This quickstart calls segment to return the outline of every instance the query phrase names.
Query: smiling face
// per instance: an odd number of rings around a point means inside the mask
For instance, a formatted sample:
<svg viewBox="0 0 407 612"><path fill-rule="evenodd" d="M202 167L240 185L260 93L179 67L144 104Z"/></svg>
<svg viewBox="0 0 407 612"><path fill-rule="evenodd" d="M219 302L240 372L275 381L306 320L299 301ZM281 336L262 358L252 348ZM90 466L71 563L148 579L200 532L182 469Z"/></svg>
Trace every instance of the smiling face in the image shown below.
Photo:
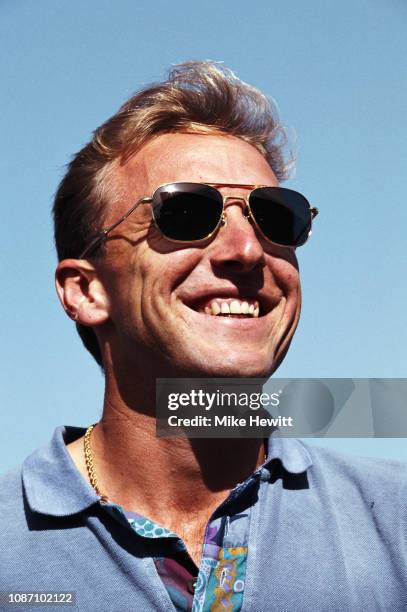
<svg viewBox="0 0 407 612"><path fill-rule="evenodd" d="M109 299L109 323L103 342L106 362L139 371L154 371L157 376L267 376L276 368L286 352L297 325L300 311L300 287L297 263L293 250L269 244L244 216L244 201L229 196L247 197L249 189L226 187L219 189L227 198L225 212L227 221L209 241L193 245L174 244L163 237L151 222L151 208L149 204L141 205L125 222L112 232L106 246L106 254L96 264ZM148 143L122 167L116 166L112 171L112 179L123 194L119 204L111 207L105 225L112 223L140 197L149 196L162 184L179 181L213 183L250 184L276 186L277 180L266 160L252 145L232 136L176 133L161 135Z"/></svg>

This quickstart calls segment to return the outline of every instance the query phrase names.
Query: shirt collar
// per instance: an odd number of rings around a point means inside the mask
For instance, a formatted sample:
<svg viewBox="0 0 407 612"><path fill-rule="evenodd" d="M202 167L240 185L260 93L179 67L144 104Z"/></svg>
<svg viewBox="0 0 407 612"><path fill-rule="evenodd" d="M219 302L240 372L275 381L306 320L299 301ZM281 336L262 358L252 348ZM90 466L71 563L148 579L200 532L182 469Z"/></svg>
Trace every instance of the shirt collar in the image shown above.
<svg viewBox="0 0 407 612"><path fill-rule="evenodd" d="M63 517L79 513L97 502L101 499L83 477L75 465L66 447L67 444L85 434L86 428L62 426L56 429L49 445L34 452L23 463L22 474L24 486L28 502L32 510L46 515ZM310 454L299 440L288 438L279 438L271 436L268 441L268 449L266 465L274 459L279 459L286 471L296 474L304 472L313 464Z"/></svg>
<svg viewBox="0 0 407 612"><path fill-rule="evenodd" d="M266 464L270 463L274 459L279 459L281 462L285 470L294 474L302 473L312 466L312 459L310 454L301 441L293 438L281 438L271 435L268 441L268 446Z"/></svg>
<svg viewBox="0 0 407 612"><path fill-rule="evenodd" d="M82 428L61 426L56 429L49 445L34 452L24 461L22 469L22 476L28 503L33 511L52 516L68 516L81 512L95 503L100 499L92 487L86 481L76 467L65 445L85 434L86 429Z"/></svg>

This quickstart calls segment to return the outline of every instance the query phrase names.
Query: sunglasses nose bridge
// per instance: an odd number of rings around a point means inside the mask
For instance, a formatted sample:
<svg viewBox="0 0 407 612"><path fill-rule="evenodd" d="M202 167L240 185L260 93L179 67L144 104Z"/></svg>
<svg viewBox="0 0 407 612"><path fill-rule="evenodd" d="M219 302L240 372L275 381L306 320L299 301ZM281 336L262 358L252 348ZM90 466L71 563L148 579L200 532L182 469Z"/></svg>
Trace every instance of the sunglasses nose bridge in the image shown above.
<svg viewBox="0 0 407 612"><path fill-rule="evenodd" d="M247 207L247 197L239 196L233 196L229 195L227 196L223 196L223 203L224 209L233 204L227 204L228 200L239 201L243 202L244 203L244 207ZM240 207L243 209L243 206Z"/></svg>
<svg viewBox="0 0 407 612"><path fill-rule="evenodd" d="M221 220L223 225L226 225L227 221L226 210L227 207L232 205L237 204L238 201L240 206L243 212L244 217L249 220L250 216L250 208L248 204L248 198L241 196L233 196L229 195L227 196L223 196L223 209L222 216ZM230 200L233 202L228 203L228 200Z"/></svg>
<svg viewBox="0 0 407 612"><path fill-rule="evenodd" d="M243 215L246 220L251 221L251 214L250 207L248 203L248 197L238 196L223 196L223 209L221 217L221 222L222 226L227 226L227 221L226 208L237 203L236 201L241 201L240 208L242 209ZM228 200L234 200L230 204L227 203Z"/></svg>

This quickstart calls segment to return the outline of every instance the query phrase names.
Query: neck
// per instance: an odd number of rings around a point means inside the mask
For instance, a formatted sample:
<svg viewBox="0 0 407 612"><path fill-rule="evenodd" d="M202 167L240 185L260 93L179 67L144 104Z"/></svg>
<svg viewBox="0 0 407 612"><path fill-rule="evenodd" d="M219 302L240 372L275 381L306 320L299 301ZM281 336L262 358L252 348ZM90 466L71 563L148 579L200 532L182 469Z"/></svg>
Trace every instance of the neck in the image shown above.
<svg viewBox="0 0 407 612"><path fill-rule="evenodd" d="M264 450L263 439L189 439L182 437L160 438L156 437L155 402L155 377L120 376L107 370L105 399L102 418L92 432L90 442L100 492L112 502L120 505L126 510L138 512L168 527L182 520L206 520L234 487L250 475L264 461ZM85 478L89 480L84 457L83 442L83 437L68 446L70 454Z"/></svg>
<svg viewBox="0 0 407 612"><path fill-rule="evenodd" d="M249 476L264 461L264 450L263 439L189 439L182 437L156 438L156 423L153 410L147 410L146 406L154 406L155 387L144 382L143 389L139 388L138 401L133 394L131 402L125 401L117 387L108 381L102 418L92 432L90 441L95 471L101 493L127 510L135 511L165 525L175 524L181 515L184 519L199 515L206 519L224 499L235 485ZM84 457L82 438L67 446L70 454L85 478L89 480Z"/></svg>
<svg viewBox="0 0 407 612"><path fill-rule="evenodd" d="M100 490L112 501L118 503L128 510L133 510L154 518L163 513L163 508L176 512L193 514L219 504L236 484L249 476L264 460L264 449L262 440L254 439L189 439L182 437L156 438L155 419L149 415L105 404L104 416L92 433L91 443Z"/></svg>

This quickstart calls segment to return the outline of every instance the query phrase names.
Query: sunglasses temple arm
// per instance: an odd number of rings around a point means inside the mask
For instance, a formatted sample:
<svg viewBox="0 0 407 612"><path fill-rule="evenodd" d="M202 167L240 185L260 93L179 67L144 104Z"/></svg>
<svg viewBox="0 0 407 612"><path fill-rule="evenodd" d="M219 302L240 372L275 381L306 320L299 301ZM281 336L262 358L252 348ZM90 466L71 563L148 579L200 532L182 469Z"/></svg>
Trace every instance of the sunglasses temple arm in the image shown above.
<svg viewBox="0 0 407 612"><path fill-rule="evenodd" d="M83 258L94 250L107 236L107 235L125 220L142 203L147 203L152 201L152 198L146 197L142 197L120 218L110 226L107 228L103 229L101 233L96 236L80 255L79 259Z"/></svg>
<svg viewBox="0 0 407 612"><path fill-rule="evenodd" d="M96 249L96 248L104 239L107 234L106 230L103 230L103 232L97 235L80 254L78 259L83 259L89 254Z"/></svg>

